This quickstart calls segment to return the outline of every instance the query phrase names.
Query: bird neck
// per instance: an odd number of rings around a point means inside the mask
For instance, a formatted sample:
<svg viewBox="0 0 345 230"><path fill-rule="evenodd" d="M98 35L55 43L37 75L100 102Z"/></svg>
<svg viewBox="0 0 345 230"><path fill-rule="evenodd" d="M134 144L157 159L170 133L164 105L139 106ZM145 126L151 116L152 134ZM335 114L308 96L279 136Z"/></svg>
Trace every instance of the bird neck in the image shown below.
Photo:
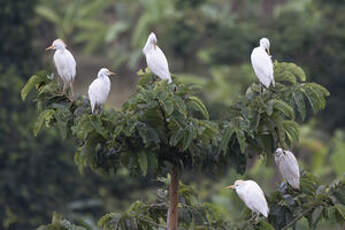
<svg viewBox="0 0 345 230"><path fill-rule="evenodd" d="M103 80L104 78L105 80L108 76L105 74L100 74L99 73L98 78Z"/></svg>
<svg viewBox="0 0 345 230"><path fill-rule="evenodd" d="M154 45L151 41L148 40L145 45L143 49L144 54L145 54L149 51L153 49Z"/></svg>
<svg viewBox="0 0 345 230"><path fill-rule="evenodd" d="M266 49L264 45L259 45L261 46L257 47L265 51Z"/></svg>

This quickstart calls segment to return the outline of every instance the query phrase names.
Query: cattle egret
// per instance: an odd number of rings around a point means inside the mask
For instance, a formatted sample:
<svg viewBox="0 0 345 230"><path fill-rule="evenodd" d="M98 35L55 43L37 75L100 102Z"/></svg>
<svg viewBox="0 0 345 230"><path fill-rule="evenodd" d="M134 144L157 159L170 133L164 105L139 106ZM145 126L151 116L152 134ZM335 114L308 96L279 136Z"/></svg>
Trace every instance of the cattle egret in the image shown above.
<svg viewBox="0 0 345 230"><path fill-rule="evenodd" d="M263 84L268 89L271 84L275 87L275 84L273 72L273 65L271 57L269 51L270 43L268 39L263 37L260 41L260 46L253 49L251 56L251 62L255 73L261 84Z"/></svg>
<svg viewBox="0 0 345 230"><path fill-rule="evenodd" d="M56 67L58 74L62 80L63 82L63 92L65 95L68 88L69 87L70 87L72 99L74 96L73 83L75 78L76 72L76 62L73 56L70 51L66 49L66 45L61 39L57 39L45 50L49 50L51 49L56 50L54 54L54 63Z"/></svg>
<svg viewBox="0 0 345 230"><path fill-rule="evenodd" d="M108 76L113 75L115 75L115 73L110 71L106 68L103 68L99 70L97 77L90 85L88 90L88 94L91 106L92 112L93 113L94 113L97 106L98 106L102 107L104 104L109 94L110 90L111 84L110 80Z"/></svg>
<svg viewBox="0 0 345 230"><path fill-rule="evenodd" d="M234 185L228 186L227 185L226 189L235 189L240 198L243 200L247 207L253 211L255 213L260 214L260 213L266 217L268 217L269 210L268 205L263 192L259 185L254 181L252 180L236 180Z"/></svg>
<svg viewBox="0 0 345 230"><path fill-rule="evenodd" d="M287 181L293 188L298 189L299 189L300 185L300 175L298 163L293 153L289 151L278 148L274 156L275 160L275 162L283 178L287 180Z"/></svg>
<svg viewBox="0 0 345 230"><path fill-rule="evenodd" d="M168 62L163 52L157 45L157 39L156 35L152 32L151 32L143 49L143 52L146 58L146 61L149 68L153 74L157 75L160 79L165 80L163 79L168 79L168 83L172 82L170 73L169 71Z"/></svg>

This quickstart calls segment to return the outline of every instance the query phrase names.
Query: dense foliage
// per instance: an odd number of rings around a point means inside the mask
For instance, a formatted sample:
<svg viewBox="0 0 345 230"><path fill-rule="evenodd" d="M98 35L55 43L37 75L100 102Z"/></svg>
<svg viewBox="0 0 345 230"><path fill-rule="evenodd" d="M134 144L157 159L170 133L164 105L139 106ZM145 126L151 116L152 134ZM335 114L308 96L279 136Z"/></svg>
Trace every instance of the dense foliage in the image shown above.
<svg viewBox="0 0 345 230"><path fill-rule="evenodd" d="M250 157L257 153L264 153L271 155L277 147L290 148L298 141L298 125L295 121L297 110L302 121L305 117L307 99L315 113L324 108L325 104L325 97L329 95L326 89L315 83L305 83L306 78L302 69L291 63L279 63L275 62L275 77L278 85L271 89L260 92L259 86L254 83L248 89L245 96L235 104L229 108L229 119L224 121L216 122L208 120L208 112L202 101L193 95L193 86L180 83L176 78L172 85L165 82L156 82L150 73L139 72L140 80L137 87L137 91L123 106L122 111L107 110L99 115L90 115L88 100L82 97L73 102L60 94L57 82L50 80L45 72L40 72L32 77L22 91L22 96L24 100L32 88L37 87L36 98L40 113L34 129L36 135L44 123L46 126L55 125L60 129L63 136L71 134L78 139L79 147L75 159L80 168L87 166L99 171L115 173L120 166L126 167L132 175L145 175L149 172L154 175L163 175L170 170L173 165L179 168L211 170L221 170L231 164L243 173L246 165L246 152Z"/></svg>
<svg viewBox="0 0 345 230"><path fill-rule="evenodd" d="M291 227L296 227L297 222L304 217L308 220L310 229L316 229L318 223L324 220L334 223L345 223L345 180L333 182L330 186L321 184L316 178L309 174L304 172L302 176L301 185L301 191L295 191L286 183L282 183L277 191L273 192L268 198L269 204L271 209L271 213L267 221L263 218L257 221L252 218L249 209L243 215L244 221L233 223L226 221L227 217L222 215L219 211L216 206L210 203L199 203L196 190L185 185L181 184L179 192L181 194L180 201L180 224L179 229L232 229L236 230L247 229L259 229L263 230L280 229L286 230ZM102 217L98 222L98 227L105 230L135 229L156 230L161 230L165 229L165 223L168 206L167 190L161 189L156 192L156 198L148 202L137 201L130 206L127 211L120 213L109 213ZM55 229L68 230L75 229L73 225L65 219L60 218L57 222L55 217L50 225L41 226L38 230L46 230ZM92 228L85 223L80 222L80 229L86 230ZM167 183L166 179L161 181Z"/></svg>
<svg viewBox="0 0 345 230"><path fill-rule="evenodd" d="M245 96L229 108L229 119L224 121L209 121L209 114L201 100L194 96L195 92L193 85L183 84L174 77L174 83L168 85L166 81L156 81L154 76L147 70L138 72L140 78L136 92L123 106L121 111L106 110L99 114L91 114L88 99L80 97L73 101L61 94L58 83L49 77L46 72L42 71L31 77L21 92L24 100L32 90L36 89L34 97L40 112L34 128L36 136L43 125L48 127L55 126L60 130L62 136L73 136L79 146L78 151L75 156L75 160L81 170L86 166L96 171L107 174L113 174L123 166L134 176L142 175L163 176L177 168L181 171L188 169L204 172L219 172L231 166L243 173L245 169L247 157L251 157L257 153L265 153L269 158L277 147L291 148L298 140L299 134L298 125L295 121L297 114L304 121L306 110L306 101L308 101L315 113L324 108L325 104L325 97L329 95L326 89L315 83L307 83L305 75L301 68L291 63L281 63L275 62L275 69L276 86L262 91L258 85L254 83L247 90ZM137 203L128 211L138 215L137 225L150 228L154 225L143 222L159 222L167 212L160 212L162 216L142 220L141 209L151 214L155 213L145 209L145 205ZM112 217L116 218L121 226L122 217L109 215L100 220L100 224ZM278 217L285 216L284 226L290 221L287 214L277 209ZM313 193L317 189L313 187L309 193ZM122 225L129 222L125 220ZM290 216L295 217L293 212ZM183 221L179 224L183 226Z"/></svg>

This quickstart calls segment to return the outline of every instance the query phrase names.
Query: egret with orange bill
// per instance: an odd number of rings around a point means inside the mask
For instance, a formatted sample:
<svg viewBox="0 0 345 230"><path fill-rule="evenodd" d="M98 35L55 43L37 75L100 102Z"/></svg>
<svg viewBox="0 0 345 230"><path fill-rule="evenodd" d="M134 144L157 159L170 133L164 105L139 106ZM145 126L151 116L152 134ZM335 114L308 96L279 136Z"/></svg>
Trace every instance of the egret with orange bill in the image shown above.
<svg viewBox="0 0 345 230"><path fill-rule="evenodd" d="M72 100L74 97L74 92L73 85L76 74L76 62L74 57L71 53L66 47L67 47L65 43L60 39L56 39L52 44L52 45L46 48L47 52L49 50L55 50L54 56L53 58L58 74L62 80L63 82L63 93L67 95L67 91L69 87L70 88Z"/></svg>
<svg viewBox="0 0 345 230"><path fill-rule="evenodd" d="M234 184L235 185L227 186L226 189L234 189L238 195L243 201L249 209L251 209L254 213L261 214L267 218L269 213L269 210L267 202L264 193L260 187L255 181L251 180L236 180Z"/></svg>
<svg viewBox="0 0 345 230"><path fill-rule="evenodd" d="M99 112L102 108L108 97L110 90L111 86L111 82L110 81L109 76L114 75L116 74L106 68L101 68L98 73L96 78L90 85L88 90L88 94L91 106L92 113L95 113L97 108Z"/></svg>

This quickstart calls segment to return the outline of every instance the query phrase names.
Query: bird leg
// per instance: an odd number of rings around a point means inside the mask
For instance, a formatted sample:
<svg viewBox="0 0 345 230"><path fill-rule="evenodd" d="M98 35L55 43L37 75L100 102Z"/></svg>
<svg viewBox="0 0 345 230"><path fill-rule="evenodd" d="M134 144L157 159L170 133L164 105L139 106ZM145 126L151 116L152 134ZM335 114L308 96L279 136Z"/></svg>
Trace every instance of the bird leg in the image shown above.
<svg viewBox="0 0 345 230"><path fill-rule="evenodd" d="M251 221L253 220L255 216L254 217L254 212L252 210L250 222Z"/></svg>
<svg viewBox="0 0 345 230"><path fill-rule="evenodd" d="M96 104L94 110L94 114L99 114L97 115L101 114L101 113L103 109L102 105L100 105Z"/></svg>
<svg viewBox="0 0 345 230"><path fill-rule="evenodd" d="M252 211L251 215L251 219L250 217L249 222L251 222L256 223L258 220L257 221L258 215L255 215L257 214Z"/></svg>
<svg viewBox="0 0 345 230"><path fill-rule="evenodd" d="M259 218L260 214L257 214L255 217L254 221L255 221L256 224L259 220Z"/></svg>
<svg viewBox="0 0 345 230"><path fill-rule="evenodd" d="M58 77L57 79L59 87L60 89L63 84L63 81L61 77Z"/></svg>
<svg viewBox="0 0 345 230"><path fill-rule="evenodd" d="M71 96L70 100L71 99L72 102L74 99L74 94L73 81L70 81L69 85L70 85Z"/></svg>
<svg viewBox="0 0 345 230"><path fill-rule="evenodd" d="M101 114L104 108L104 105L99 105L99 114Z"/></svg>
<svg viewBox="0 0 345 230"><path fill-rule="evenodd" d="M67 95L67 90L68 86L65 80L63 80L63 92L61 92L65 95Z"/></svg>
<svg viewBox="0 0 345 230"><path fill-rule="evenodd" d="M98 114L99 109L98 111L98 105L96 103L95 105L93 114Z"/></svg>

